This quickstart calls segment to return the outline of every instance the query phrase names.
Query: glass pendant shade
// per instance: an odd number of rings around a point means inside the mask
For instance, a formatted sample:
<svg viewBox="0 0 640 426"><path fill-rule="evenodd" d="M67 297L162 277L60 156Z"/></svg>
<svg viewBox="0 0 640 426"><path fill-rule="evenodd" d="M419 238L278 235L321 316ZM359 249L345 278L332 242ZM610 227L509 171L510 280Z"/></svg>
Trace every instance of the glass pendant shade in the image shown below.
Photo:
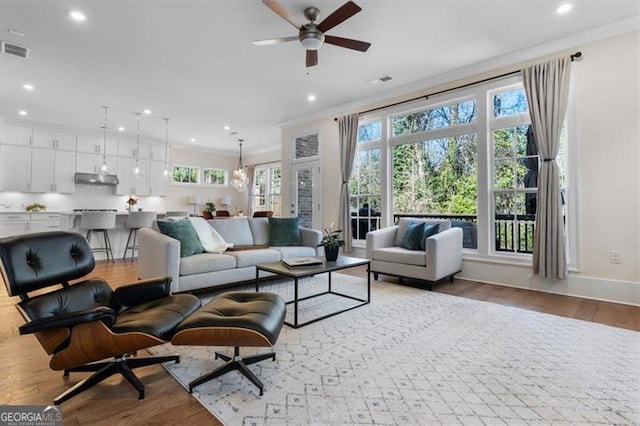
<svg viewBox="0 0 640 426"><path fill-rule="evenodd" d="M137 122L136 143L136 162L135 167L133 171L136 176L140 174L139 161L137 157L138 157L140 148L140 123L141 113L137 112L139 113L136 113L137 118Z"/></svg>
<svg viewBox="0 0 640 426"><path fill-rule="evenodd" d="M168 134L169 118L164 118L165 124L165 155L164 168L163 175L164 179L167 179L169 175L168 158Z"/></svg>
<svg viewBox="0 0 640 426"><path fill-rule="evenodd" d="M233 178L231 184L235 190L239 192L243 192L247 190L248 181L249 181L245 168L242 162L242 144L243 140L239 140L240 150L240 154L237 168L232 172Z"/></svg>
<svg viewBox="0 0 640 426"><path fill-rule="evenodd" d="M108 175L111 171L106 161L106 155L107 133L107 124L108 106L103 106L104 112L103 136L103 149L102 147L103 154L102 165L100 166L99 173L102 175Z"/></svg>

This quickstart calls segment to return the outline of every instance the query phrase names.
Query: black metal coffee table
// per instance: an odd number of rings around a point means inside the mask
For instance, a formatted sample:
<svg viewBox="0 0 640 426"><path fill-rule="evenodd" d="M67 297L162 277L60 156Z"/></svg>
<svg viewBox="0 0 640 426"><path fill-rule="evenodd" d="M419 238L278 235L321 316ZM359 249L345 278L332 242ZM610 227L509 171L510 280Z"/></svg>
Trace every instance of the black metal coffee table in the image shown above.
<svg viewBox="0 0 640 426"><path fill-rule="evenodd" d="M302 327L321 320L359 307L370 303L371 288L370 271L370 261L367 259L363 259L341 256L334 262L328 262L319 257L323 262L321 266L301 267L290 268L279 262L260 264L256 266L256 291L259 291L259 275L260 271L266 271L277 275L294 279L294 299L285 303L294 305L294 319L293 324L285 320L285 324L291 327L296 328ZM346 309L339 310L313 319L302 323L298 323L298 306L299 302L328 294L331 294L361 302ZM362 265L367 265L367 298L363 299L337 292L332 290L332 272ZM328 291L301 298L298 297L299 291L298 283L300 278L308 277L328 272Z"/></svg>

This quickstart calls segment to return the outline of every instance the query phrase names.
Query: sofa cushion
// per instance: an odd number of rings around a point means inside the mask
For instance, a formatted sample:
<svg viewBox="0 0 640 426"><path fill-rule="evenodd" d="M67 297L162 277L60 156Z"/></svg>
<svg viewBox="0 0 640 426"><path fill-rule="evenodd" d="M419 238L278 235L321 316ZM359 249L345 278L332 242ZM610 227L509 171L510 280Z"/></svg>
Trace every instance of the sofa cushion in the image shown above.
<svg viewBox="0 0 640 426"><path fill-rule="evenodd" d="M426 247L426 241L429 237L434 235L438 233L440 225L438 224L429 224L431 225L424 224L424 229L422 237L420 243L420 249L425 251Z"/></svg>
<svg viewBox="0 0 640 426"><path fill-rule="evenodd" d="M314 247L302 246L280 246L278 247L271 247L271 248L280 252L282 258L302 257L313 256L317 256L316 250Z"/></svg>
<svg viewBox="0 0 640 426"><path fill-rule="evenodd" d="M252 218L248 219L249 223L253 236L254 244L268 246L269 242L269 221L267 217L260 217L256 218Z"/></svg>
<svg viewBox="0 0 640 426"><path fill-rule="evenodd" d="M254 266L261 263L278 262L281 260L281 254L279 251L270 249L259 249L255 250L249 250L228 252L228 254L236 258L236 266L239 267Z"/></svg>
<svg viewBox="0 0 640 426"><path fill-rule="evenodd" d="M231 243L234 245L243 246L254 245L253 235L247 218L229 218L227 219L213 219L207 221L220 235L226 243Z"/></svg>
<svg viewBox="0 0 640 426"><path fill-rule="evenodd" d="M235 257L225 254L204 253L182 258L180 261L180 268L179 272L180 276L192 275L230 269L234 269L236 266L236 261ZM213 285L216 283L211 283L209 284Z"/></svg>
<svg viewBox="0 0 640 426"><path fill-rule="evenodd" d="M401 241L401 247L411 250L419 250L424 232L424 226L425 226L423 222L417 222L411 224L407 226L404 234Z"/></svg>
<svg viewBox="0 0 640 426"><path fill-rule="evenodd" d="M398 229L395 236L394 245L397 246L401 246L401 240L403 236L407 226L412 223L419 222L423 222L428 225L431 224L440 224L439 232L445 231L451 227L450 221L445 219L418 218L400 218L398 222Z"/></svg>
<svg viewBox="0 0 640 426"><path fill-rule="evenodd" d="M383 261L402 264L421 266L426 266L426 255L424 251L406 249L401 247L388 247L384 248L376 249L373 252L373 260Z"/></svg>
<svg viewBox="0 0 640 426"><path fill-rule="evenodd" d="M203 248L196 232L188 218L177 221L158 221L157 224L161 232L166 235L179 241L180 241L180 257L185 257L204 252Z"/></svg>
<svg viewBox="0 0 640 426"><path fill-rule="evenodd" d="M302 245L302 238L299 227L300 225L300 221L299 217L291 218L277 218L272 217L268 218L269 224L269 246L273 247L276 246L298 246Z"/></svg>

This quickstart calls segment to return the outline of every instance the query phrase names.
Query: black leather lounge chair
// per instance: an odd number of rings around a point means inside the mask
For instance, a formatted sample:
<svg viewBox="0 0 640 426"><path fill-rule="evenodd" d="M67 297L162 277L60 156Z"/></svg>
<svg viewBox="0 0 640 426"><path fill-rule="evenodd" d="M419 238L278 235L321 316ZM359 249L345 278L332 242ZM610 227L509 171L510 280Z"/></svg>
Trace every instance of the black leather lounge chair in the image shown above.
<svg viewBox="0 0 640 426"><path fill-rule="evenodd" d="M81 234L60 231L25 235L0 239L1 273L10 296L19 296L21 300L16 306L27 322L19 328L20 334L35 334L47 354L51 355L50 366L53 370L64 370L64 377L71 372L95 372L53 400L55 404L60 404L114 374L120 374L138 390L140 399L144 399L144 386L131 370L135 368L171 361L179 362L179 356L143 357L132 356L136 351L169 342L177 326L201 305L199 299L189 294L170 295L170 278L146 280L114 290L101 278L92 278L69 285L69 281L84 277L94 269L95 263L91 249ZM59 289L30 297L28 293L61 284Z"/></svg>

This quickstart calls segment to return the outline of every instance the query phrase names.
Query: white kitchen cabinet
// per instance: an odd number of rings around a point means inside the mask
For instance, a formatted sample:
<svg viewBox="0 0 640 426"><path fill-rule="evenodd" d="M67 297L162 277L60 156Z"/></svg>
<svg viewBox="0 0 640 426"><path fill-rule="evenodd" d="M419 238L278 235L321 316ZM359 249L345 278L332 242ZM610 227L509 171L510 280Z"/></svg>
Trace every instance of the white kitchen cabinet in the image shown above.
<svg viewBox="0 0 640 426"><path fill-rule="evenodd" d="M103 156L99 154L91 154L78 152L76 155L76 162L75 171L79 173L99 173L101 167L103 162ZM111 174L116 174L117 164L117 157L106 155L106 161Z"/></svg>
<svg viewBox="0 0 640 426"><path fill-rule="evenodd" d="M121 195L131 195L140 196L149 195L149 160L142 159L138 160L139 173L135 175L134 170L136 166L136 159L127 157L119 157L118 160L117 172L119 183L116 188L116 194Z"/></svg>
<svg viewBox="0 0 640 426"><path fill-rule="evenodd" d="M27 146L31 145L32 135L32 129L33 128L3 123L0 126L0 143L4 144L19 145Z"/></svg>
<svg viewBox="0 0 640 426"><path fill-rule="evenodd" d="M168 176L164 176L165 166L164 161L153 161L153 160L149 162L149 195L156 196L166 196L167 190Z"/></svg>
<svg viewBox="0 0 640 426"><path fill-rule="evenodd" d="M31 179L30 192L46 192L73 193L74 189L75 157L75 153L68 151L56 151L48 149L33 148L31 162Z"/></svg>
<svg viewBox="0 0 640 426"><path fill-rule="evenodd" d="M31 153L31 147L23 146L1 145L0 148L0 164L1 168L0 177L0 191L9 191L28 192L30 189Z"/></svg>
<svg viewBox="0 0 640 426"><path fill-rule="evenodd" d="M125 140L118 140L118 156L123 157L128 157L137 158L148 159L150 155L150 145L146 143L141 142L138 145L137 141Z"/></svg>
<svg viewBox="0 0 640 426"><path fill-rule="evenodd" d="M27 234L29 231L29 213L0 213L0 238L18 235Z"/></svg>
<svg viewBox="0 0 640 426"><path fill-rule="evenodd" d="M79 134L77 137L77 152L88 153L103 154L106 149L106 156L113 156L117 155L118 149L118 141L108 138L107 137L105 149L105 142L103 137L83 135Z"/></svg>
<svg viewBox="0 0 640 426"><path fill-rule="evenodd" d="M155 144L150 144L150 149L149 158L152 160L160 161L164 162L166 160L165 153L165 145ZM167 155L168 157L168 153L167 151Z"/></svg>
<svg viewBox="0 0 640 426"><path fill-rule="evenodd" d="M56 231L61 229L61 218L60 214L54 213L31 213L30 216L29 233Z"/></svg>
<svg viewBox="0 0 640 426"><path fill-rule="evenodd" d="M74 134L41 129L33 129L32 146L36 147L58 149L60 150L75 151L76 147L76 135Z"/></svg>

